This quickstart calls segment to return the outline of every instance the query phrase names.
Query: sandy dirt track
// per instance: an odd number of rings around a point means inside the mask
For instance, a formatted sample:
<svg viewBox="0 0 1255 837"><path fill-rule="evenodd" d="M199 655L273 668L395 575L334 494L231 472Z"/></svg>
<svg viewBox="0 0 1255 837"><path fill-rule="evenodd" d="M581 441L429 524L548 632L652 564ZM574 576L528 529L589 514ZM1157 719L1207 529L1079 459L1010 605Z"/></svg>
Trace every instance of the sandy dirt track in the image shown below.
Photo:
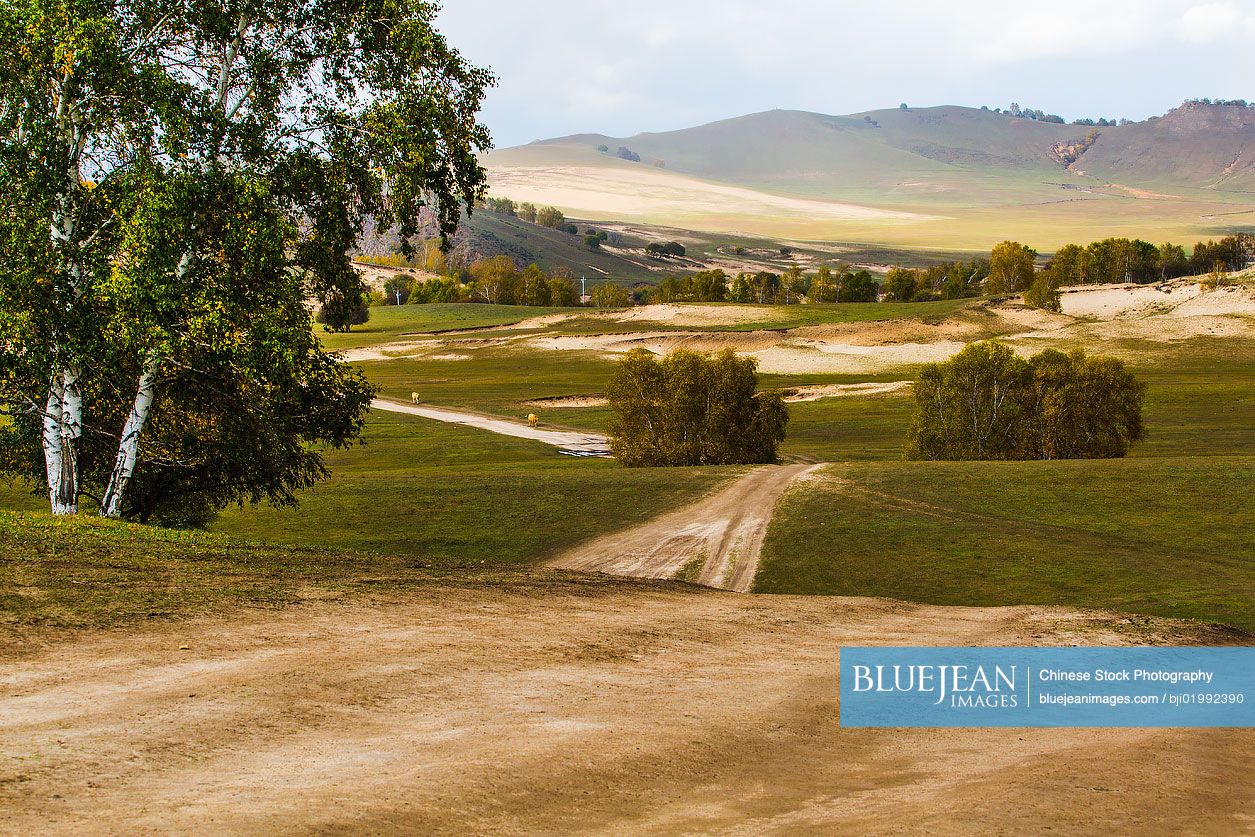
<svg viewBox="0 0 1255 837"><path fill-rule="evenodd" d="M530 426L525 423L444 408L390 401L385 399L373 399L371 407L376 409L419 416L443 422L460 424L510 436L540 441L557 447L561 450L588 456L610 456L609 441L602 435L586 432L556 430Z"/></svg>
<svg viewBox="0 0 1255 837"><path fill-rule="evenodd" d="M657 518L642 525L589 542L550 562L556 568L646 578L674 578L683 573L686 579L708 586L749 593L757 571L761 547L777 501L792 481L820 467L816 465L760 466L729 486L689 506Z"/></svg>
<svg viewBox="0 0 1255 837"><path fill-rule="evenodd" d="M553 573L513 587L435 586L393 601L329 602L101 634L53 646L18 662L0 662L0 832L7 834L574 833L1055 833L1237 834L1254 828L1255 788L1247 781L1255 750L1255 730L859 730L838 728L838 647L853 644L1017 644L1217 641L1196 627L1039 608L971 609L918 606L880 600L743 596L647 582L576 580Z"/></svg>

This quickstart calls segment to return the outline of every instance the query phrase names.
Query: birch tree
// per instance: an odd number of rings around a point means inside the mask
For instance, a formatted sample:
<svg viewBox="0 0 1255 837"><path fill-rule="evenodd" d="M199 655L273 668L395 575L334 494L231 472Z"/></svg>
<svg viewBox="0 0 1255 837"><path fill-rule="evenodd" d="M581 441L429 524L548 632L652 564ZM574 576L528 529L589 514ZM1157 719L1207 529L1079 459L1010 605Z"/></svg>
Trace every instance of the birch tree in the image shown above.
<svg viewBox="0 0 1255 837"><path fill-rule="evenodd" d="M138 473L147 490L215 498L211 505L244 498L289 501L292 491L323 475L320 463L298 454L312 443L348 444L359 429L371 392L360 376L340 367L309 337L308 297L318 299L331 327L342 325L360 305L365 286L347 259L366 219L398 228L406 255L424 212L434 214L444 242L456 227L463 206L482 198L484 176L475 156L490 143L475 117L491 75L466 63L431 26L437 6L413 0L140 3L18 0L0 10L0 37L21 47L0 61L0 187L4 187L0 306L0 393L12 421L0 442L18 468L46 484L53 513L75 514L81 495L93 496L106 516L125 516L150 503L127 502ZM263 476L246 469L202 483L217 466L204 453L227 439L270 462ZM204 423L199 447L177 422L157 422L179 442L149 432L159 411ZM331 406L311 410L325 425L281 415L317 391ZM265 416L249 436L227 407ZM42 468L35 472L32 432L37 425ZM262 450L250 444L263 436L274 443ZM204 392L224 393L216 405Z"/></svg>

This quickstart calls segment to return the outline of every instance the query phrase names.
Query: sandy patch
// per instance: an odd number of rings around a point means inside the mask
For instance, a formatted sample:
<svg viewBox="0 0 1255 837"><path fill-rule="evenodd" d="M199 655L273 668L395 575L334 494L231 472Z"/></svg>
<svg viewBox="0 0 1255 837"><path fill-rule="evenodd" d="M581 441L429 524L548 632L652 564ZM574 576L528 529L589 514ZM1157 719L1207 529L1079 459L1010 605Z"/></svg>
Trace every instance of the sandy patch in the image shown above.
<svg viewBox="0 0 1255 837"><path fill-rule="evenodd" d="M673 578L696 561L698 568L689 581L744 593L750 592L755 580L761 549L776 503L792 481L801 475L818 471L818 464L758 467L724 489L693 504L638 526L585 544L551 562L552 567L646 578Z"/></svg>
<svg viewBox="0 0 1255 837"><path fill-rule="evenodd" d="M605 315L617 322L654 322L680 325L703 326L734 325L749 322L761 321L763 317L778 314L774 308L730 305L704 305L696 304L682 305L665 303L640 306L626 311Z"/></svg>
<svg viewBox="0 0 1255 837"><path fill-rule="evenodd" d="M845 384L802 385L784 390L784 401L789 402L807 402L833 397L868 396L896 393L909 389L912 382L904 380L892 382L876 382Z"/></svg>
<svg viewBox="0 0 1255 837"><path fill-rule="evenodd" d="M1211 291L1205 292L1189 299L1176 307L1168 314L1172 317L1215 316L1238 316L1255 317L1255 292L1246 287L1221 287Z"/></svg>
<svg viewBox="0 0 1255 837"><path fill-rule="evenodd" d="M792 341L788 343L746 353L758 359L760 372L775 374L871 374L898 367L944 361L961 351L966 344L958 341L939 341L931 343L911 343L894 345L860 346L812 341Z"/></svg>
<svg viewBox="0 0 1255 837"><path fill-rule="evenodd" d="M1199 296L1203 292L1197 282L1156 285L1138 285L1134 284L1118 285L1066 287L1062 289L1061 303L1062 313L1069 316L1107 320L1147 316L1166 313L1180 305Z"/></svg>
<svg viewBox="0 0 1255 837"><path fill-rule="evenodd" d="M542 408L582 408L607 406L609 402L604 396L580 395L578 396L560 396L534 399L521 402L526 406Z"/></svg>

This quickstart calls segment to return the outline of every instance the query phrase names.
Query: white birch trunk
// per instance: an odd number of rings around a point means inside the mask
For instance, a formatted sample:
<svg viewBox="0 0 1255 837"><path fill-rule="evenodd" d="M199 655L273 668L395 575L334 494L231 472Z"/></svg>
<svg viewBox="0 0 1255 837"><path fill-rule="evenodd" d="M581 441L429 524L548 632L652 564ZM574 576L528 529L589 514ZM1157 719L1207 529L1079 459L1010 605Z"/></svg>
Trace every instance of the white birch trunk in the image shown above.
<svg viewBox="0 0 1255 837"><path fill-rule="evenodd" d="M56 513L60 491L62 459L61 421L62 417L62 388L60 375L55 375L50 382L48 395L44 409L42 424L43 428L42 441L46 467L46 475L49 492L50 508Z"/></svg>
<svg viewBox="0 0 1255 837"><path fill-rule="evenodd" d="M122 432L116 459L102 503L100 512L103 517L120 518L126 490L135 469L141 435L149 415L156 391L159 362L155 356L149 356L139 380L134 402Z"/></svg>
<svg viewBox="0 0 1255 837"><path fill-rule="evenodd" d="M78 512L79 474L77 455L78 441L82 434L82 402L79 370L72 365L59 370L50 388L48 411L44 419L44 444L51 510L54 515L74 515Z"/></svg>

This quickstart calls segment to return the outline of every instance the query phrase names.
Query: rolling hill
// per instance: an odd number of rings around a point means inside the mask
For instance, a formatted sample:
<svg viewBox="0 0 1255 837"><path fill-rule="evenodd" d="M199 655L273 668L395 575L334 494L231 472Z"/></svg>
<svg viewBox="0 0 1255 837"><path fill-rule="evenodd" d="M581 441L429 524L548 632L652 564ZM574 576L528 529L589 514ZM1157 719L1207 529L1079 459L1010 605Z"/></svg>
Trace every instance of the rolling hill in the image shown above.
<svg viewBox="0 0 1255 837"><path fill-rule="evenodd" d="M910 246L983 248L1011 236L1043 248L1115 234L1185 241L1255 224L1255 108L1189 103L1141 123L1095 128L1018 118L1003 113L954 106L884 110L841 116L780 110L748 115L681 130L619 138L593 134L569 136L492 152L485 157L494 194L551 204L577 217L636 221L702 230L819 240L875 242ZM639 162L618 157L620 146L640 157Z"/></svg>

